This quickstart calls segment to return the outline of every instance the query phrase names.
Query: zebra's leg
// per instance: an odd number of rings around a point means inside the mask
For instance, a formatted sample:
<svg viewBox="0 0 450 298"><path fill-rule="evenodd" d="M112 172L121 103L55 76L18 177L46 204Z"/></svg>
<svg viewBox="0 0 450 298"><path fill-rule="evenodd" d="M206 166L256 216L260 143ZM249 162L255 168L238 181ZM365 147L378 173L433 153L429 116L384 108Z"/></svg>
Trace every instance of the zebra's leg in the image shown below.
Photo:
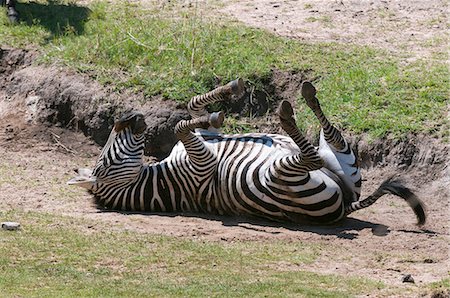
<svg viewBox="0 0 450 298"><path fill-rule="evenodd" d="M316 149L302 134L299 130L293 117L294 113L292 106L288 101L283 101L280 106L279 111L278 110L281 125L283 129L293 140L297 144L301 151L299 155L289 156L284 158L280 161L284 169L288 169L289 171L304 172L320 169L324 164Z"/></svg>
<svg viewBox="0 0 450 298"><path fill-rule="evenodd" d="M306 81L302 85L301 90L301 94L305 99L307 104L311 109L314 113L319 121L323 129L324 137L327 142L335 147L338 151L345 150L347 146L347 143L341 134L339 130L332 125L328 120L324 114L322 110L319 102L316 96L316 89L310 82Z"/></svg>
<svg viewBox="0 0 450 298"><path fill-rule="evenodd" d="M17 23L19 19L19 14L16 9L15 6L16 6L15 1L16 0L6 0L7 14L9 19L11 23Z"/></svg>
<svg viewBox="0 0 450 298"><path fill-rule="evenodd" d="M196 96L192 98L188 104L187 108L189 113L193 119L203 116L209 115L205 108L209 104L227 99L233 95L240 97L244 91L244 83L242 79L237 79L223 86L217 88L205 94Z"/></svg>
<svg viewBox="0 0 450 298"><path fill-rule="evenodd" d="M180 120L175 127L175 133L178 138L183 144L189 157L193 164L199 167L203 167L208 165L215 167L216 161L215 154L206 147L203 141L198 138L192 131L198 128L207 128L211 126L218 128L223 124L224 118L224 112L216 112L209 115L202 116L191 120Z"/></svg>

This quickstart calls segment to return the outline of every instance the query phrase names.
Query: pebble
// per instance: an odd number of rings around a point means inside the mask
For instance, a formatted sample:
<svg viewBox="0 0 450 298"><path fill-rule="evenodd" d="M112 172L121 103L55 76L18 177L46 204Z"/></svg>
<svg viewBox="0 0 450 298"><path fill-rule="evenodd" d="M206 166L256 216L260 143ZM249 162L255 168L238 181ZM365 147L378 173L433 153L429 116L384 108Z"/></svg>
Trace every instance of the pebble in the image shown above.
<svg viewBox="0 0 450 298"><path fill-rule="evenodd" d="M402 277L402 282L405 283L415 283L414 279L411 274L407 274Z"/></svg>
<svg viewBox="0 0 450 298"><path fill-rule="evenodd" d="M372 228L372 233L377 236L385 236L389 234L389 228L387 226L381 225L376 225L376 226Z"/></svg>
<svg viewBox="0 0 450 298"><path fill-rule="evenodd" d="M18 230L20 227L20 223L14 222L3 222L2 221L1 226L4 230Z"/></svg>

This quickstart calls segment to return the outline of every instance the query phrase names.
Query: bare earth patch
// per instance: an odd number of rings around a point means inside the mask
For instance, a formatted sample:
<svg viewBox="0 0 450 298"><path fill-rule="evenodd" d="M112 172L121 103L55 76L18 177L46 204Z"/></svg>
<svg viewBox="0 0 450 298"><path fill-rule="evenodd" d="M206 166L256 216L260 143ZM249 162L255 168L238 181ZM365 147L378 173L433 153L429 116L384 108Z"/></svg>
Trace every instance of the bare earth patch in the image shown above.
<svg viewBox="0 0 450 298"><path fill-rule="evenodd" d="M401 165L401 174L427 206L429 220L423 228L417 228L412 210L405 203L392 196L386 196L370 208L356 213L340 225L328 227L282 225L263 221L240 218L218 218L198 215L164 214L127 214L97 211L91 203L90 195L80 189L67 186L66 181L73 176L73 169L80 167L92 167L101 148L82 134L64 128L33 123L30 96L11 99L4 87L15 83L5 81L9 74L2 73L4 81L0 82L0 128L0 220L7 220L2 212L9 210L35 211L87 219L86 229L127 229L140 233L151 233L218 242L247 241L305 241L320 244L324 248L316 261L308 265L301 265L281 263L276 266L290 270L307 270L320 273L332 273L344 276L361 276L380 281L405 291L405 295L395 292L397 296L409 297L413 294L430 294L421 289L423 285L449 277L450 192L449 146L437 140L421 143L419 138L414 140L420 148L410 164L397 161L404 152L401 144L380 145L381 161L369 163L363 173L363 197L367 196L387 177L399 171L396 165ZM447 1L320 1L274 1L225 1L221 10L252 26L265 28L283 35L312 42L323 41L346 42L379 47L403 55L408 59L430 58L437 52L446 52L446 13ZM402 283L401 278L408 273L414 277L415 284ZM379 292L382 296L391 297L391 292ZM383 160L394 166L380 165Z"/></svg>
<svg viewBox="0 0 450 298"><path fill-rule="evenodd" d="M447 59L448 41L448 1L444 0L413 1L355 0L293 0L287 1L257 0L233 1L227 1L222 11L251 26L266 29L278 34L308 42L334 42L366 45L387 50L394 54L402 56L409 60L414 60L418 58L437 59L436 53L444 54L442 59Z"/></svg>

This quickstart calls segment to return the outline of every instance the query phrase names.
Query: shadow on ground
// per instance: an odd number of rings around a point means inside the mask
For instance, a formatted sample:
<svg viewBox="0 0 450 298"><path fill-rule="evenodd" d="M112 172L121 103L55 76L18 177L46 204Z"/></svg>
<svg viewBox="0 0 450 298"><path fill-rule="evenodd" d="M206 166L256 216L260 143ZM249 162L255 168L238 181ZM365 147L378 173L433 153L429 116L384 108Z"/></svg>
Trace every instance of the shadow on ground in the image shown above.
<svg viewBox="0 0 450 298"><path fill-rule="evenodd" d="M79 6L72 4L62 4L61 1L49 0L46 4L31 2L27 3L18 1L16 7L20 15L20 21L30 26L33 25L39 25L45 28L50 32L52 36L57 36L67 34L77 34L79 35L84 33L84 25L91 11L87 7Z"/></svg>
<svg viewBox="0 0 450 298"><path fill-rule="evenodd" d="M97 210L101 213L117 213L129 216L138 215L150 216L155 215L165 217L175 217L179 216L197 218L222 222L223 227L238 227L250 230L272 234L278 234L282 233L281 231L267 230L267 228L283 228L291 231L308 232L324 236L335 236L341 239L347 239L352 240L358 238L359 234L358 232L365 229L371 229L373 235L378 236L387 236L390 232L389 227L385 225L352 218L348 218L332 225L321 225L301 224L281 222L277 222L251 217L229 216L219 216L206 214L182 213L156 213L134 212L129 212L110 210ZM399 230L405 233L415 233L436 235L437 233L430 230L421 229L419 230Z"/></svg>

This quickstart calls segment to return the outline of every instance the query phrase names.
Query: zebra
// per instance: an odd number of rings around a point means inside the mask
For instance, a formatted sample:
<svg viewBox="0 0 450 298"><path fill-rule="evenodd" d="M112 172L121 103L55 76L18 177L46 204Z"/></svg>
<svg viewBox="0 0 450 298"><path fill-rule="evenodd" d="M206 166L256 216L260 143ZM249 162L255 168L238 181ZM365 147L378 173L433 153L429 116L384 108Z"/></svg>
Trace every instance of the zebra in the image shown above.
<svg viewBox="0 0 450 298"><path fill-rule="evenodd" d="M301 94L321 125L319 148L314 147L303 135L297 127L292 106L288 101L281 101L278 112L281 127L287 135L255 133L237 134L222 134L217 130L222 126L225 117L222 111L210 113L206 110L207 105L242 95L245 89L243 79L238 79L204 94L193 97L186 107L193 119L180 121L175 127L175 133L179 140L168 157L159 162L143 165L145 121L144 115L137 112L128 113L116 122L93 170L79 168L78 175L67 183L87 188L93 195L97 208L123 211L156 212L206 213L217 215L246 216L263 218L279 222L289 222L311 224L332 224L342 220L353 212L370 206L385 194L393 194L405 200L413 210L418 220L418 225L424 225L426 218L425 208L420 199L397 179L389 178L382 183L377 190L366 198L361 199L361 171L356 155L339 130L328 121L316 96L316 89L308 80L301 84Z"/></svg>
<svg viewBox="0 0 450 298"><path fill-rule="evenodd" d="M19 14L17 10L16 9L16 1L14 0L1 0L1 4L2 6L6 6L7 10L7 15L11 23L17 23L19 20Z"/></svg>

